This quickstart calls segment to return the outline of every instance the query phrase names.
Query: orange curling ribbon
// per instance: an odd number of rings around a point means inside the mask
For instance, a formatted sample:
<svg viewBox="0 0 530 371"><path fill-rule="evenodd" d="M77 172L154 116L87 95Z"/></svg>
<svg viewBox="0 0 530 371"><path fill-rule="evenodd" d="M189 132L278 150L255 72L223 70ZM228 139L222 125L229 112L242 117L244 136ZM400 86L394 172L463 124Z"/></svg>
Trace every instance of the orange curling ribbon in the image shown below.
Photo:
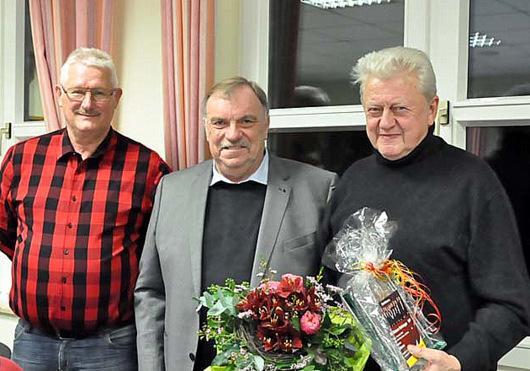
<svg viewBox="0 0 530 371"><path fill-rule="evenodd" d="M435 334L440 330L442 320L440 312L430 296L430 292L426 285L420 282L414 277L421 277L412 271L399 261L389 259L380 267L375 267L372 262L364 263L364 269L374 275L378 280L385 281L390 278L402 287L406 293L410 294L414 300L414 317L417 318L418 312L422 312L426 301L433 309L435 313L429 313L425 315L428 324Z"/></svg>

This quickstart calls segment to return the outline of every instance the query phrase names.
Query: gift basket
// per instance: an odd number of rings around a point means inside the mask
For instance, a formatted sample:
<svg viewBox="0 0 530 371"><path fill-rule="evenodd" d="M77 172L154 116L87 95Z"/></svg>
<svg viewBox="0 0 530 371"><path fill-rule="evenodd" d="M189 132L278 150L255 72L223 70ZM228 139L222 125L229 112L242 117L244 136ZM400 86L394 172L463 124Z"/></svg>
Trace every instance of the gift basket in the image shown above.
<svg viewBox="0 0 530 371"><path fill-rule="evenodd" d="M438 331L441 321L441 316L435 304L431 299L427 287L418 280L415 274L399 261L390 259L392 251L389 247L389 240L397 228L397 224L387 218L386 213L364 207L353 214L345 221L343 227L326 248L324 255L324 264L330 268L344 274L348 279L346 290L341 295L344 303L361 325L367 337L372 340L372 356L384 371L419 371L425 369L427 362L422 359L416 359L407 350L408 344L436 349L442 349L447 345ZM424 303L428 303L433 312L423 315Z"/></svg>

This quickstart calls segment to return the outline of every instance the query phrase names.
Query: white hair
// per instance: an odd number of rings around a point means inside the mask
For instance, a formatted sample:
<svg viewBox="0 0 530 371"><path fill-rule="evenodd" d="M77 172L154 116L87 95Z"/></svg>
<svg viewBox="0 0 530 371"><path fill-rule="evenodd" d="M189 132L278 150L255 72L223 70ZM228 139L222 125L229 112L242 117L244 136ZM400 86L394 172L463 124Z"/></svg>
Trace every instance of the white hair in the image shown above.
<svg viewBox="0 0 530 371"><path fill-rule="evenodd" d="M403 73L414 74L417 78L418 88L429 102L437 93L435 74L431 63L428 57L424 52L417 49L406 47L393 47L377 51L371 52L359 59L352 71L352 75L355 84L360 83L360 88L361 100L364 85L369 79L374 77L384 79L388 79L396 77Z"/></svg>
<svg viewBox="0 0 530 371"><path fill-rule="evenodd" d="M71 66L76 63L81 63L88 66L107 69L110 73L110 81L113 88L118 88L118 80L115 66L110 55L103 51L96 48L92 48L80 47L71 53L61 68L60 73L60 82L64 85L68 79L68 73Z"/></svg>

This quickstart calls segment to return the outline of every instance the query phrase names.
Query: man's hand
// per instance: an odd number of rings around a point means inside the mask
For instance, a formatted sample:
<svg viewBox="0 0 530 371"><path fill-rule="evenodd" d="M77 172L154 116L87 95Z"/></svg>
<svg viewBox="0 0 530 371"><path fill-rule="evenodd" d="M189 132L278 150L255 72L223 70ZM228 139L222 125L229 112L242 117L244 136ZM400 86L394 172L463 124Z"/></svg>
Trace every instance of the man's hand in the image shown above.
<svg viewBox="0 0 530 371"><path fill-rule="evenodd" d="M414 357L418 358L422 358L428 361L428 365L425 371L461 371L461 367L460 363L457 358L444 352L443 351L409 345L407 349Z"/></svg>

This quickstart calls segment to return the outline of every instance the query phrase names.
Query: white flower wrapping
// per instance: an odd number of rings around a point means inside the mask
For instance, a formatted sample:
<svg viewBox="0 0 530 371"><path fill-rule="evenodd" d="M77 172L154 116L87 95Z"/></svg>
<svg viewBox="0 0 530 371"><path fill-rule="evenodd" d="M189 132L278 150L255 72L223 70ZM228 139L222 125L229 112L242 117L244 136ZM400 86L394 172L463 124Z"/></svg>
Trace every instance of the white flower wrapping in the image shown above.
<svg viewBox="0 0 530 371"><path fill-rule="evenodd" d="M371 355L384 371L418 371L426 368L426 361L414 358L407 350L406 345L411 344L436 349L442 349L447 345L438 331L440 315L425 286L416 280L413 273L398 261L389 259L393 251L389 248L389 241L398 225L389 219L386 213L365 207L352 214L345 222L343 227L326 248L323 261L326 266L343 274L340 282L347 281L342 298L348 309L362 326L366 336L372 340ZM428 321L422 310L423 304L426 300L436 313L430 313Z"/></svg>

